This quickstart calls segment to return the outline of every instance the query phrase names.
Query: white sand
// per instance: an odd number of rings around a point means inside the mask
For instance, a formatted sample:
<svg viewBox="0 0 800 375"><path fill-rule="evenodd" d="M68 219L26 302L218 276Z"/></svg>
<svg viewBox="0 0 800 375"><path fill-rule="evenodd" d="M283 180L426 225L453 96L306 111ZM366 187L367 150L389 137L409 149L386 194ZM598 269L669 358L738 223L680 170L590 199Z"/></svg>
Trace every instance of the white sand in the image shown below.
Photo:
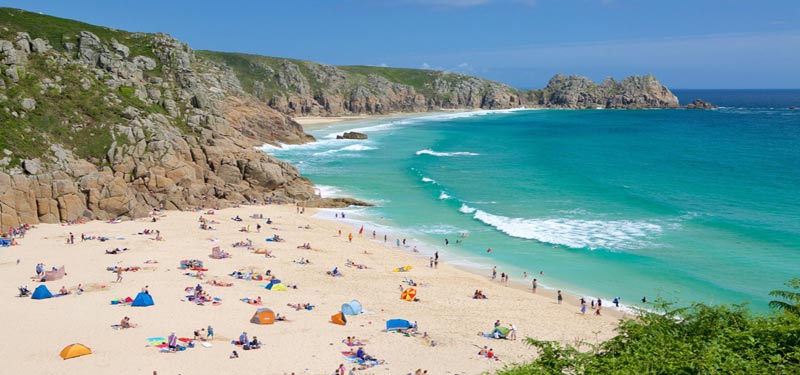
<svg viewBox="0 0 800 375"><path fill-rule="evenodd" d="M289 374L331 374L344 360L340 352L350 349L340 341L350 335L367 341L366 352L388 363L359 373L404 374L423 368L430 374L475 374L533 358L534 351L519 341L479 338L477 331L491 331L494 320L517 325L519 338L529 337L566 342L603 340L611 337L618 320L611 316L581 316L576 305L557 305L553 296L516 289L440 263L438 269L428 268L428 260L412 256L407 250L397 250L371 240L371 228L348 244L347 235L353 229L344 224L311 218L312 210L296 215L294 206L245 206L204 216L220 221L215 232L199 230L199 212L168 212L157 224L144 220L111 224L99 222L71 226L41 225L30 231L20 246L0 249L0 280L5 289L0 298L3 339L0 343L4 374L151 374L155 369L160 374ZM196 258L204 260L208 277L235 284L229 288L204 285L211 295L224 299L220 306L199 306L185 301L184 288L199 282L178 269L179 259ZM73 290L80 282L88 289L84 294L41 300L15 297L17 285L27 284L32 292L40 283L30 280L39 261L48 267L65 265L68 275L62 280L45 283L54 294L64 285ZM178 353L161 353L144 339L176 332L179 337L191 337L193 330L212 325L217 336L212 348L197 347ZM299 285L299 289L276 293L256 286L265 282L235 280L227 275L233 270L251 267L262 271L269 269L285 283ZM383 332L387 318L415 320L439 344L432 348L424 339ZM262 296L264 304L292 321L260 326L248 322L257 307L241 302L239 298ZM348 326L331 325L329 318L351 299L358 299L371 314L349 317ZM147 284L156 306L146 307L111 306L110 299L135 295ZM243 330L265 342L262 349L246 352L230 344ZM417 288L421 302L401 301L399 288L405 276L425 284ZM58 354L64 346L77 342L92 348L94 354L63 361ZM256 246L272 249L277 258L267 258L230 245L234 242L251 238ZM146 267L140 272L125 272L123 283L112 283L116 276L104 268L115 265ZM215 260L207 257L215 244L234 255L233 259ZM492 347L502 361L493 361L477 356L478 345ZM147 228L159 229L166 239L161 243L135 233ZM111 329L125 315L140 327L126 330ZM80 233L109 236L112 240L80 242ZM286 303L314 303L313 311L293 311ZM244 233L237 231L248 224L254 229L258 221L263 227L260 233ZM273 219L272 226L248 217L256 212ZM363 270L344 266L347 258L370 266ZM288 240L282 243L264 242L264 238L277 233ZM132 249L120 255L105 255L104 250L119 247ZM345 277L332 278L324 273L337 265ZM489 300L472 300L474 289L483 289ZM409 273L392 273L392 269L407 264L415 266ZM313 261L309 266L291 263L302 256ZM314 252L295 248L305 242L311 242ZM65 245L70 230L76 237L76 245ZM230 220L236 214L244 218L243 224ZM144 264L145 259L159 260L157 265ZM228 359L235 348L241 358ZM309 223L313 229L298 229ZM343 237L335 236L341 228ZM215 236L219 243L208 241Z"/></svg>

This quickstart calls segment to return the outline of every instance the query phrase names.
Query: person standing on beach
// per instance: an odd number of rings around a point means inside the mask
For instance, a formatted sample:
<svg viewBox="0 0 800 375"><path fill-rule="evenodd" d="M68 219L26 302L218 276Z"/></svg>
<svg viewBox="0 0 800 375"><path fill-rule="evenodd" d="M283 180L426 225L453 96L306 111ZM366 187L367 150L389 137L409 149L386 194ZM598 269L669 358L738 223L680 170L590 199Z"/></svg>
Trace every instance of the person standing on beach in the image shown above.
<svg viewBox="0 0 800 375"><path fill-rule="evenodd" d="M527 272L523 272L523 278L526 279L527 279Z"/></svg>
<svg viewBox="0 0 800 375"><path fill-rule="evenodd" d="M434 268L437 269L438 269L438 259L435 259L434 262Z"/></svg>
<svg viewBox="0 0 800 375"><path fill-rule="evenodd" d="M434 261L433 257L430 257L430 268L433 268L434 262Z"/></svg>
<svg viewBox="0 0 800 375"><path fill-rule="evenodd" d="M581 314L584 314L585 316L586 308L586 302L584 298L582 296L580 300L581 308Z"/></svg>
<svg viewBox="0 0 800 375"><path fill-rule="evenodd" d="M207 328L206 333L206 340L213 340L214 336L214 330L212 326L210 324Z"/></svg>
<svg viewBox="0 0 800 375"><path fill-rule="evenodd" d="M349 233L348 238L349 242L352 243L353 235L352 233Z"/></svg>
<svg viewBox="0 0 800 375"><path fill-rule="evenodd" d="M615 306L615 307L619 308L619 305L620 297L615 297L612 302Z"/></svg>
<svg viewBox="0 0 800 375"><path fill-rule="evenodd" d="M384 239L385 244L388 240L388 237L385 233L384 238Z"/></svg>
<svg viewBox="0 0 800 375"><path fill-rule="evenodd" d="M376 231L373 230L372 234L372 238L375 239L376 239Z"/></svg>
<svg viewBox="0 0 800 375"><path fill-rule="evenodd" d="M123 279L122 274L123 270L122 267L118 267L117 270L117 278L115 282L117 283L121 283Z"/></svg>
<svg viewBox="0 0 800 375"><path fill-rule="evenodd" d="M558 304L562 304L563 300L563 296L562 295L561 290L558 290L557 295L557 302Z"/></svg>
<svg viewBox="0 0 800 375"><path fill-rule="evenodd" d="M536 293L537 289L537 280L535 277L532 282L532 293Z"/></svg>
<svg viewBox="0 0 800 375"><path fill-rule="evenodd" d="M492 280L495 280L497 275L496 266L494 266L492 272Z"/></svg>

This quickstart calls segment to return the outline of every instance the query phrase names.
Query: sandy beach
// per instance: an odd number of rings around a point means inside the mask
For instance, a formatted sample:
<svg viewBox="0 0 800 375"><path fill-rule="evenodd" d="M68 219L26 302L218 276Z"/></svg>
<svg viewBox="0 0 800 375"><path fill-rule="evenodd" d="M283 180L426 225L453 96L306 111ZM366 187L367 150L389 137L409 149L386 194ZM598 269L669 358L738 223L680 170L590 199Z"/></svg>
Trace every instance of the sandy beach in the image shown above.
<svg viewBox="0 0 800 375"><path fill-rule="evenodd" d="M410 249L384 245L381 233L372 241L372 229L365 226L363 238L346 223L313 218L314 209L299 215L295 206L265 205L225 209L209 215L198 212L164 211L155 223L146 218L118 223L93 222L67 226L43 223L30 230L19 246L0 249L0 280L6 289L1 298L5 339L0 345L5 361L3 370L9 373L61 374L65 373L170 374L198 374L255 372L269 374L331 374L343 362L348 370L357 366L346 361L342 352L351 349L341 341L351 335L365 343L365 352L387 363L357 372L367 374L408 374L420 368L431 374L475 374L532 359L535 353L520 340L525 337L566 342L586 341L595 342L611 337L618 318L613 314L581 315L572 295L559 305L551 293L531 293L529 289L515 287L449 266L444 253L437 269L429 267L428 259L413 255ZM66 266L66 278L44 283L54 295L64 285L73 292L67 296L40 300L16 297L16 286L27 285L31 291L43 283L33 280L36 263L45 263L45 268ZM178 337L192 337L193 331L212 325L216 333L208 348L200 345L175 353L161 353L146 340L176 332ZM285 284L298 286L287 291L271 291L259 286L268 282L239 280L227 275L237 270L269 271ZM261 296L264 306L290 319L267 326L249 323L257 307L239 300ZM330 316L339 312L341 304L357 299L368 313L349 317L347 326L331 324ZM220 305L200 305L187 301L185 288L200 284L212 296L222 299ZM111 305L110 300L135 296L146 285L156 305L141 307ZM397 318L418 322L419 336L385 332L385 321ZM491 332L497 319L503 326L516 325L518 341L479 337L478 332ZM182 259L201 259L208 270L201 281L177 267ZM62 347L79 342L91 348L94 354L67 360L58 357ZM245 351L230 343L244 331L264 342L261 349ZM401 289L407 288L405 277L416 281L419 303L400 300ZM231 245L249 239L255 247L272 251L273 259ZM105 267L143 267L138 272L125 272L121 283L115 283L116 275ZM212 259L208 256L215 245L233 255L231 259ZM483 345L493 348L500 362L476 355ZM138 328L119 330L111 328L126 315ZM218 221L213 230L200 230L199 216ZM164 241L153 240L154 235L138 235L145 229L160 230ZM109 241L80 240L81 234L110 237ZM295 310L286 304L311 303L314 310ZM234 283L231 288L205 284L209 280ZM480 301L471 298L477 288L489 297ZM364 269L345 266L348 259L368 267ZM105 249L130 248L115 255L105 254ZM392 272L395 267L412 265L410 272ZM325 274L337 266L343 277ZM265 242L274 235L284 238L285 242ZM76 236L75 244L66 244L70 231ZM78 296L75 289L80 282L86 291ZM312 262L304 265L292 262L303 258ZM229 359L232 350L238 350L239 358ZM297 247L310 242L312 251ZM261 213L265 219L250 218ZM238 215L243 222L231 220Z"/></svg>
<svg viewBox="0 0 800 375"><path fill-rule="evenodd" d="M362 121L381 117L383 116L367 115L362 115L360 116L357 115L353 116L338 116L334 117L306 116L301 116L293 117L292 119L301 125L305 131L321 128L339 123L347 122Z"/></svg>

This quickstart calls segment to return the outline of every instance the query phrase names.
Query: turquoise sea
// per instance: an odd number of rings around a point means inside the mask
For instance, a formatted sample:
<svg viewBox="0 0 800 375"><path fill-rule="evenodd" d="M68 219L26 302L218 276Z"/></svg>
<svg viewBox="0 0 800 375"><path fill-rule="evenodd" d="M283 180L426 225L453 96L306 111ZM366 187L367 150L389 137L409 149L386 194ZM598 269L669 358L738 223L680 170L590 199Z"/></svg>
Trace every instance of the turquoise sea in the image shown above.
<svg viewBox="0 0 800 375"><path fill-rule="evenodd" d="M439 250L444 260L489 275L492 266L511 274L512 281L529 283L536 276L542 286L608 299L619 296L624 304L635 305L646 295L649 301L659 296L685 304L693 301L717 304L749 301L754 310L767 311L768 292L800 274L800 111L787 108L800 103L800 90L676 91L683 104L698 96L722 106L716 110L537 110L485 111L388 118L336 125L310 132L319 142L279 149L265 145L265 151L295 165L320 188L322 194L352 196L377 203L378 207L347 210L347 219L357 228L364 221L366 238L376 229L380 242L386 232L393 247L396 238L407 238L406 250L416 245L424 255ZM367 141L333 139L347 129L369 134ZM320 215L333 218L333 210Z"/></svg>

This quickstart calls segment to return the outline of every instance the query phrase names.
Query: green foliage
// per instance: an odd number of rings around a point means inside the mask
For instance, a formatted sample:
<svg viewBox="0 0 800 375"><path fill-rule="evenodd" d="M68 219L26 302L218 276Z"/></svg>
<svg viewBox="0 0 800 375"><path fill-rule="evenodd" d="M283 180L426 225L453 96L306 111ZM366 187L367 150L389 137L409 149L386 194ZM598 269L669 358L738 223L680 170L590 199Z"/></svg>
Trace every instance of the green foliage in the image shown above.
<svg viewBox="0 0 800 375"><path fill-rule="evenodd" d="M785 313L768 316L752 316L745 305L723 306L710 306L699 304L686 308L673 308L668 304L662 304L658 312L643 312L640 318L620 321L617 336L587 351L581 351L578 347L528 338L525 342L539 351L539 357L531 363L508 366L497 373L504 375L531 374L754 374L800 374L800 315ZM800 281L793 280L788 285L796 289Z"/></svg>
<svg viewBox="0 0 800 375"><path fill-rule="evenodd" d="M31 38L40 38L48 40L53 48L60 51L65 51L64 42L77 43L81 31L90 31L107 43L113 38L130 48L131 56L141 55L150 57L154 57L152 35L143 33L133 33L100 26L91 25L77 21L11 8L0 8L0 38L12 41L16 39L16 32L28 32ZM4 26L8 31L2 30Z"/></svg>
<svg viewBox="0 0 800 375"><path fill-rule="evenodd" d="M800 278L795 278L784 284L793 289L791 290L774 290L769 293L770 296L780 298L780 300L774 300L768 303L771 308L793 314L800 314L800 292L796 292L800 287Z"/></svg>

